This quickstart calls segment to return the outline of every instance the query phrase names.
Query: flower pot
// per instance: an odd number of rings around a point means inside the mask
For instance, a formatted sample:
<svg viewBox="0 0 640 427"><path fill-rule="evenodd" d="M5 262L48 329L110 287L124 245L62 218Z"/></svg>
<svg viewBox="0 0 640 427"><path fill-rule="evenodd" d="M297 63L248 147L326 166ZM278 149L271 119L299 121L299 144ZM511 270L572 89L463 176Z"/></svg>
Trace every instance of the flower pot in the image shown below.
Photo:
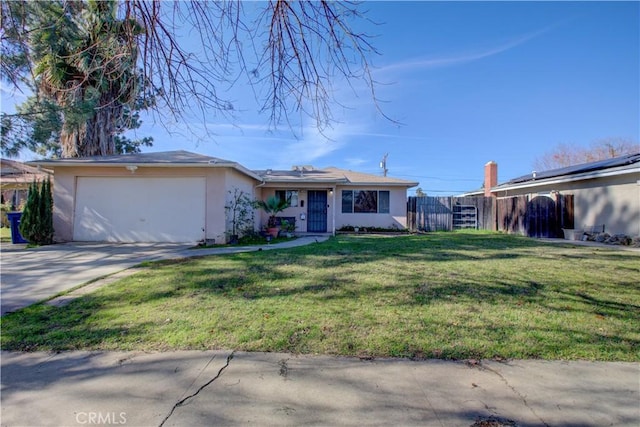
<svg viewBox="0 0 640 427"><path fill-rule="evenodd" d="M277 227L273 227L275 228L267 228L267 234L271 235L274 238L278 237L278 235L279 231Z"/></svg>

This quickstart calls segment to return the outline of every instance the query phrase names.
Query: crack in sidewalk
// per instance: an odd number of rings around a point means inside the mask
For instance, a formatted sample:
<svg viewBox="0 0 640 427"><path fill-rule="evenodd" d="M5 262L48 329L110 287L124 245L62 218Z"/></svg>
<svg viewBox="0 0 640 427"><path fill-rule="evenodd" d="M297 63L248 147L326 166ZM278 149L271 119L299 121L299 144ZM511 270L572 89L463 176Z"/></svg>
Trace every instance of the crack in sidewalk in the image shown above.
<svg viewBox="0 0 640 427"><path fill-rule="evenodd" d="M550 427L549 424L544 421L528 403L525 396L521 393L513 386L506 379L500 372L485 365L480 362L472 363L467 363L467 365L471 367L476 367L482 370L486 370L493 373L498 376L503 383L516 395L518 396L523 403L535 417L539 419L542 424L546 427Z"/></svg>
<svg viewBox="0 0 640 427"><path fill-rule="evenodd" d="M207 387L220 377L223 372L229 365L235 354L235 349L227 358L225 365L221 367L216 376L200 387L197 391L190 395L184 398L179 401L174 405L169 413L163 420L159 425L159 427L163 427L164 425L173 414L175 410L179 407L184 405L188 400L194 397L200 393L203 389ZM214 355L207 364L204 369L212 362L215 357Z"/></svg>

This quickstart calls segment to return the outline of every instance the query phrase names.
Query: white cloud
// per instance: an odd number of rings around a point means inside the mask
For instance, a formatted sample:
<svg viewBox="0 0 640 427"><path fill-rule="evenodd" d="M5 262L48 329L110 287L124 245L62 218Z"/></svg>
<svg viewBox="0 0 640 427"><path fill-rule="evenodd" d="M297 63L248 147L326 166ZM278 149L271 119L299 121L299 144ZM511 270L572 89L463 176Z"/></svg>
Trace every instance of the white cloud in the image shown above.
<svg viewBox="0 0 640 427"><path fill-rule="evenodd" d="M487 49L472 52L462 53L455 55L431 58L413 59L384 66L376 70L378 73L382 73L396 71L412 71L418 69L429 69L446 67L458 65L475 61L489 57L508 51L521 45L549 31L553 26L549 26L544 28L515 38L501 45Z"/></svg>

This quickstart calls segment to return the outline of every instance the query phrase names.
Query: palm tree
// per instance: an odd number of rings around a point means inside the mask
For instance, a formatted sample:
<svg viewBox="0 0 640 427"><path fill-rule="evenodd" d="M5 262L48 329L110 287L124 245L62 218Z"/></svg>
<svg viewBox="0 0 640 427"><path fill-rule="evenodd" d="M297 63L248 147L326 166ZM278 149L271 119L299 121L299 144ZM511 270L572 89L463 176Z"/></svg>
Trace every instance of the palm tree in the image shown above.
<svg viewBox="0 0 640 427"><path fill-rule="evenodd" d="M284 210L290 206L289 201L280 199L280 198L274 195L269 197L264 201L260 200L256 201L256 206L261 209L265 211L269 216L267 227L270 228L276 228L276 215Z"/></svg>
<svg viewBox="0 0 640 427"><path fill-rule="evenodd" d="M137 49L131 41L142 30L133 20L116 20L117 4L115 0L103 1L76 1L44 3L36 2L34 17L42 23L31 35L37 90L42 95L60 105L63 117L63 125L60 134L62 157L75 157L116 154L115 138L123 118L133 106L140 91L139 78L136 71Z"/></svg>

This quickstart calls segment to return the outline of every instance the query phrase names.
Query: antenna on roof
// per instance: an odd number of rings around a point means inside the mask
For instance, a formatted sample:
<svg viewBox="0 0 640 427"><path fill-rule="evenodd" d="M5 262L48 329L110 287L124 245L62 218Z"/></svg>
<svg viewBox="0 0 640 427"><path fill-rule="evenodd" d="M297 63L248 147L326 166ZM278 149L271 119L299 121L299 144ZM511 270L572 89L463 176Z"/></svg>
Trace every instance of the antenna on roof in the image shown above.
<svg viewBox="0 0 640 427"><path fill-rule="evenodd" d="M386 166L387 156L388 158L388 153L386 153L383 157L380 163L380 167L383 171L383 176L386 177L387 175L388 170Z"/></svg>

